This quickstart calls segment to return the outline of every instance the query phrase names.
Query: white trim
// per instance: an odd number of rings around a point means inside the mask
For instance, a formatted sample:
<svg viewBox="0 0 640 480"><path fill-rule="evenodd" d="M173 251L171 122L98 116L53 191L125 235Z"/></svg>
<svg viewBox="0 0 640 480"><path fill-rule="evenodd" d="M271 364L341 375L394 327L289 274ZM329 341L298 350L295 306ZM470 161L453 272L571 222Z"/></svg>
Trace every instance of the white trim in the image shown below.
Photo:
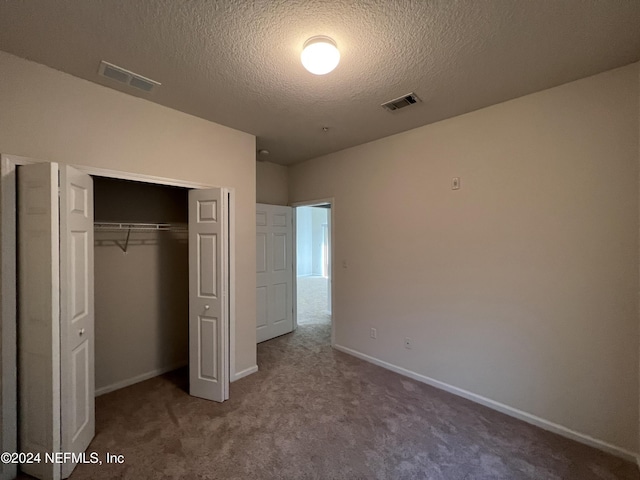
<svg viewBox="0 0 640 480"><path fill-rule="evenodd" d="M223 386L223 401L229 399L230 371L230 327L231 325L230 314L230 240L229 205L230 197L225 189L221 187L220 192L222 205L221 220L222 250L221 273L223 285L223 295L222 318L224 319L222 331L223 332L221 361L222 363L221 373Z"/></svg>
<svg viewBox="0 0 640 480"><path fill-rule="evenodd" d="M298 326L297 317L298 313L297 308L297 211L296 207L292 206L291 210L292 232L292 263L293 261L292 270L292 289L293 331L297 330Z"/></svg>
<svg viewBox="0 0 640 480"><path fill-rule="evenodd" d="M201 183L156 176L110 169L74 164L67 164L89 175L103 177L120 179L146 183L196 189L217 188L225 188L218 185L204 184ZM15 167L17 165L25 165L39 163L53 163L48 161L16 155L2 154L2 159L7 160ZM227 188L228 191L233 192L234 188Z"/></svg>
<svg viewBox="0 0 640 480"><path fill-rule="evenodd" d="M245 369L241 371L236 373L233 377L231 381L234 382L252 374L258 372L258 367L259 366L255 365L253 366Z"/></svg>
<svg viewBox="0 0 640 480"><path fill-rule="evenodd" d="M17 213L15 208L16 188L16 164L9 156L1 155L0 160L1 192L0 207L0 231L1 261L0 296L1 302L0 309L0 354L1 358L0 365L0 398L1 402L0 409L1 418L0 447L3 452L17 452L17 315L16 256L16 217ZM17 474L17 464L0 464L0 478L6 480L15 478Z"/></svg>
<svg viewBox="0 0 640 480"><path fill-rule="evenodd" d="M467 399L546 430L612 454L630 461L640 462L640 457L636 454L625 449L576 431L534 415L468 391L417 373L343 346L334 344L335 349L410 378Z"/></svg>
<svg viewBox="0 0 640 480"><path fill-rule="evenodd" d="M43 160L26 157L14 155L6 154L1 154L2 158L8 160L13 166L15 169L15 166L32 164L39 163L53 163L51 162L47 162Z"/></svg>
<svg viewBox="0 0 640 480"><path fill-rule="evenodd" d="M141 382L174 370L188 366L188 361L183 361L166 367L155 369L128 379L123 380L100 388L95 390L95 396L97 397Z"/></svg>
<svg viewBox="0 0 640 480"><path fill-rule="evenodd" d="M297 213L296 211L297 207L309 206L330 205L331 212L329 217L330 243L329 247L330 251L330 269L329 276L331 299L330 297L331 307L329 314L331 319L331 346L335 348L336 327L335 300L336 296L336 292L334 279L336 270L335 239L335 197L322 198L322 199L294 202L289 205L293 207L294 231L293 238L294 242L292 255L294 264L293 281L294 322L294 328L297 328L297 239L296 235L297 229Z"/></svg>
<svg viewBox="0 0 640 480"><path fill-rule="evenodd" d="M335 201L333 197L329 197L320 199L294 202L289 205L293 207L312 206L318 206L330 204L332 205Z"/></svg>
<svg viewBox="0 0 640 480"><path fill-rule="evenodd" d="M229 277L229 340L228 350L229 356L229 369L228 376L230 384L235 376L236 364L236 269L236 234L235 227L236 221L235 217L236 213L235 204L235 188L223 188L223 193L229 193L228 229L229 239L228 259Z"/></svg>
<svg viewBox="0 0 640 480"><path fill-rule="evenodd" d="M121 179L145 183L173 186L196 189L217 188L223 188L220 186L212 185L173 179L148 175L101 168L79 165L70 165L90 175L104 177Z"/></svg>

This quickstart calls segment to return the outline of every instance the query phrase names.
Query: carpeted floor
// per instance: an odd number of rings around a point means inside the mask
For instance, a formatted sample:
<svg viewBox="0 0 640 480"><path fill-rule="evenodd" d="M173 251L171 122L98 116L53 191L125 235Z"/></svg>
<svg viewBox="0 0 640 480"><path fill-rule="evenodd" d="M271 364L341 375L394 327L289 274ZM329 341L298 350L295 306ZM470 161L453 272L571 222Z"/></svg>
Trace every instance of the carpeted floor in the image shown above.
<svg viewBox="0 0 640 480"><path fill-rule="evenodd" d="M328 278L319 276L301 276L297 278L297 305L298 325L310 323L330 323L330 316L328 312Z"/></svg>
<svg viewBox="0 0 640 480"><path fill-rule="evenodd" d="M461 479L541 479L640 479L636 465L563 438L471 402L401 376L331 349L329 342L330 323L302 324L295 332L258 345L259 372L232 384L230 400L220 405L186 395L186 371L176 371L97 398L97 434L89 449L104 457L105 452L125 455L125 464L79 465L70 479L252 479Z"/></svg>

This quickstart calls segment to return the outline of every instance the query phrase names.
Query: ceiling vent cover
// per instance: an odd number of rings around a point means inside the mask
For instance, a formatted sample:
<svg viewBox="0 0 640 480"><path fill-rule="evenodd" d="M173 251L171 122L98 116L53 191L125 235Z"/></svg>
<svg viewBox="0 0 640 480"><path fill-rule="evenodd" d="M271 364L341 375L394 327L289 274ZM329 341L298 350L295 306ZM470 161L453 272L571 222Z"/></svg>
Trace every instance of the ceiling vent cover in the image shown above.
<svg viewBox="0 0 640 480"><path fill-rule="evenodd" d="M419 97L413 92L406 95L397 98L382 104L382 107L390 111L396 111L403 108L420 102Z"/></svg>
<svg viewBox="0 0 640 480"><path fill-rule="evenodd" d="M154 88L161 85L161 83L150 79L105 61L101 61L98 73L103 76L146 92L152 92Z"/></svg>

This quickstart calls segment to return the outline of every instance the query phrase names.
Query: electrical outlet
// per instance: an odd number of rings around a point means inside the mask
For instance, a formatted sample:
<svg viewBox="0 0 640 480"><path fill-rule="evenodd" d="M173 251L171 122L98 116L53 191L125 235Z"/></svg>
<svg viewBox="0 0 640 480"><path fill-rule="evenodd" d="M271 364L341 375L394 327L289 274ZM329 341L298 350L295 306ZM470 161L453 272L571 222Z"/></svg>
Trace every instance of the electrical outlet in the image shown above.
<svg viewBox="0 0 640 480"><path fill-rule="evenodd" d="M371 328L370 331L370 338L375 339L377 339L377 329L375 328Z"/></svg>
<svg viewBox="0 0 640 480"><path fill-rule="evenodd" d="M456 190L460 188L460 178L458 177L453 177L452 180L451 186L452 190Z"/></svg>
<svg viewBox="0 0 640 480"><path fill-rule="evenodd" d="M404 345L406 349L411 349L412 347L412 342L410 338L408 337L406 337L404 341Z"/></svg>

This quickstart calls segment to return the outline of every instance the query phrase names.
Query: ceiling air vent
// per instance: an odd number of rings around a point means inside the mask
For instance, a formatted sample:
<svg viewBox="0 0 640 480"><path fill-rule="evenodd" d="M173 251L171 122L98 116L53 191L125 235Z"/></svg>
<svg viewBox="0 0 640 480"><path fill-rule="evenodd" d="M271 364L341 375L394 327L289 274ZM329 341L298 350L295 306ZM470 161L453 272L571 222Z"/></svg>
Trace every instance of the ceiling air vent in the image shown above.
<svg viewBox="0 0 640 480"><path fill-rule="evenodd" d="M390 111L395 111L414 104L420 102L420 100L415 93L409 93L409 94L402 96L382 104L382 107Z"/></svg>
<svg viewBox="0 0 640 480"><path fill-rule="evenodd" d="M162 84L150 79L105 61L101 61L98 73L103 76L146 92L151 92L156 86L160 86Z"/></svg>

